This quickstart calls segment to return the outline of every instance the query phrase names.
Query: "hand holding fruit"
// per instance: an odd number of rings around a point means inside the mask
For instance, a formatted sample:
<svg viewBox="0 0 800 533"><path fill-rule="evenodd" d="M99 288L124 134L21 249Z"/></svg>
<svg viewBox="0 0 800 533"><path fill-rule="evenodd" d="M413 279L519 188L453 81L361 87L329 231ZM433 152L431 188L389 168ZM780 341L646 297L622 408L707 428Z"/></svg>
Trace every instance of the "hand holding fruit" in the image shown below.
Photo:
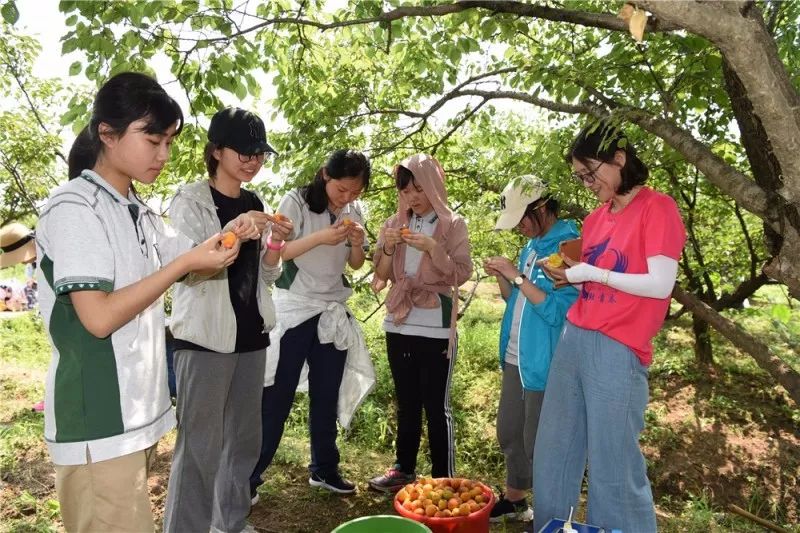
<svg viewBox="0 0 800 533"><path fill-rule="evenodd" d="M233 263L238 255L240 247L238 239L235 239L233 244L230 248L226 248L223 244L223 235L218 233L190 250L182 255L186 264L187 271L205 274L212 274L228 266Z"/></svg>
<svg viewBox="0 0 800 533"><path fill-rule="evenodd" d="M507 258L499 256L488 257L484 262L484 267L487 272L497 276L501 276L508 280L511 280L520 275L520 273L516 266Z"/></svg>
<svg viewBox="0 0 800 533"><path fill-rule="evenodd" d="M554 282L555 287L560 287L571 283L567 278L566 271L578 262L571 259L563 254L555 253L537 262L547 274Z"/></svg>
<svg viewBox="0 0 800 533"><path fill-rule="evenodd" d="M365 231L362 225L349 219L344 219L343 224L348 230L348 239L352 247L360 247L363 245L365 238Z"/></svg>
<svg viewBox="0 0 800 533"><path fill-rule="evenodd" d="M238 239L243 240L259 239L261 234L253 217L248 213L242 213L227 224L223 230L224 232L231 231L235 234Z"/></svg>
<svg viewBox="0 0 800 533"><path fill-rule="evenodd" d="M389 247L393 247L403 242L401 231L403 230L396 228L386 228L384 231L384 242L385 246ZM407 232L407 228L402 228L405 229Z"/></svg>
<svg viewBox="0 0 800 533"><path fill-rule="evenodd" d="M251 217L259 232L259 234L263 234L267 226L272 219L272 217L266 213L261 211L251 210L246 213Z"/></svg>
<svg viewBox="0 0 800 533"><path fill-rule="evenodd" d="M333 225L321 230L318 232L320 236L321 244L336 245L345 241L348 235L349 227L342 224Z"/></svg>
<svg viewBox="0 0 800 533"><path fill-rule="evenodd" d="M410 232L403 234L401 229L401 235L403 242L416 249L425 252L429 252L433 250L438 243L433 238L422 233L418 233Z"/></svg>
<svg viewBox="0 0 800 533"><path fill-rule="evenodd" d="M293 224L291 220L283 215L276 213L270 217L272 221L271 228L272 241L286 241L293 232Z"/></svg>

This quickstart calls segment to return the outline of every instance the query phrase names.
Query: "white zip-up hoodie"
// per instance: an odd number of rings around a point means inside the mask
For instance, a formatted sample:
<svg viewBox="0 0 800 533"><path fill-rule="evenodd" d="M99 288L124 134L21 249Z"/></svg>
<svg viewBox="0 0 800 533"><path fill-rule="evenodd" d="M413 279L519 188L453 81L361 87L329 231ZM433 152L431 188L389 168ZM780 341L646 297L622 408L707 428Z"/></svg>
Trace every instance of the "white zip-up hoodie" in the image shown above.
<svg viewBox="0 0 800 533"><path fill-rule="evenodd" d="M236 343L236 318L230 298L227 274L227 268L210 277L203 277L191 273L174 285L172 317L170 327L173 336L217 352L233 353ZM200 181L182 186L173 199L169 209L169 216L172 225L196 244L203 242L212 235L222 230L210 190L209 179ZM267 247L262 245L259 261L259 271L257 297L260 311L267 333L275 326L275 309L271 294L271 286L281 273L281 264L267 268L261 263Z"/></svg>

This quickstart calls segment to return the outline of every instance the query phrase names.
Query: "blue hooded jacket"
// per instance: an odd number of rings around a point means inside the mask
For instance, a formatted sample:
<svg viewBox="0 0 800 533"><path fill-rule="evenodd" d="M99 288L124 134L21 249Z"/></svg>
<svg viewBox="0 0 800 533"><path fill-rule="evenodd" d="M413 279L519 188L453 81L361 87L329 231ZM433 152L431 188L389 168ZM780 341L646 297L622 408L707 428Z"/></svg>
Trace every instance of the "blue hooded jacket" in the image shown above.
<svg viewBox="0 0 800 533"><path fill-rule="evenodd" d="M545 235L531 239L521 251L518 266L519 270L524 272L528 279L548 295L539 305L526 300L521 312L518 344L520 377L524 389L540 391L545 389L551 359L557 345L567 312L578 296L578 290L570 285L554 289L552 280L546 276L537 262L558 251L559 242L579 237L579 233L573 221L557 220ZM504 365L506 349L510 338L515 304L518 297L525 298L517 287L513 287L508 299L501 327L499 351L501 369ZM528 271L524 271L524 260L532 250L536 255L536 259Z"/></svg>

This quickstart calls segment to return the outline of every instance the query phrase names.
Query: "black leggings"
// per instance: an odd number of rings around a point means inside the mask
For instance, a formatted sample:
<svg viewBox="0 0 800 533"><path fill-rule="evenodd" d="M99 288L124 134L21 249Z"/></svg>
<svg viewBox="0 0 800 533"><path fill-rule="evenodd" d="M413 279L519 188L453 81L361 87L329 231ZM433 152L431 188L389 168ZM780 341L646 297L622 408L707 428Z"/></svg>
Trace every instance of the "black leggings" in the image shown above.
<svg viewBox="0 0 800 533"><path fill-rule="evenodd" d="M453 477L455 468L454 422L451 411L449 390L455 359L447 359L448 340L391 333L386 333L388 358L395 387L398 423L396 445L396 461L404 473L415 473L422 428L422 411L424 406L426 415L433 477Z"/></svg>

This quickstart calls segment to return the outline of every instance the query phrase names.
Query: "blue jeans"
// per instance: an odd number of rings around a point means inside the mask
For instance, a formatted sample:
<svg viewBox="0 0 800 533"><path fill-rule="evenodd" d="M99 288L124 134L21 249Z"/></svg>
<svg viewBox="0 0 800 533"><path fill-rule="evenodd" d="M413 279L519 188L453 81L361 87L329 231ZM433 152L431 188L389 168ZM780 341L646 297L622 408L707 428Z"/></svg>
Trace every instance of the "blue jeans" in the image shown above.
<svg viewBox="0 0 800 533"><path fill-rule="evenodd" d="M251 494L263 483L261 476L271 463L282 437L285 423L291 411L303 364L308 362L309 400L309 423L311 454L310 472L324 478L337 472L340 458L336 440L338 432L337 425L337 410L339 389L343 376L347 351L336 349L332 343L320 344L316 330L321 315L316 316L285 332L281 339L279 360L273 385L263 388L262 401L262 440L260 457L250 477Z"/></svg>
<svg viewBox="0 0 800 533"><path fill-rule="evenodd" d="M608 531L615 528L627 533L647 533L657 531L653 500L644 458L639 447L638 437L644 426L644 414L648 399L648 371L629 348L597 331L585 330L567 322L551 363L540 419L534 454L535 532L552 518L567 518L571 506L577 506L584 470L588 462L588 499L587 522Z"/></svg>

